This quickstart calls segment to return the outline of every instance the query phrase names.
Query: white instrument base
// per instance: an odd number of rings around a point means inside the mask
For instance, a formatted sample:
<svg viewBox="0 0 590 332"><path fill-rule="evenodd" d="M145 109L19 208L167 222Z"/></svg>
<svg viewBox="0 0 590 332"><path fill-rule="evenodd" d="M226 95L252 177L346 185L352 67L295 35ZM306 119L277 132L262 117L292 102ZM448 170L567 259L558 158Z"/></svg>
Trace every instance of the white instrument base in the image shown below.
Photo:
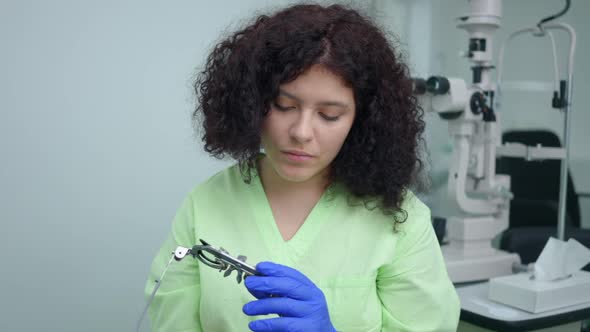
<svg viewBox="0 0 590 332"><path fill-rule="evenodd" d="M515 263L520 264L520 257L516 254L493 249L492 251L480 256L471 256L467 257L459 252L445 245L441 247L450 279L454 283L478 281L486 280L493 277L508 275L513 274L513 266Z"/></svg>

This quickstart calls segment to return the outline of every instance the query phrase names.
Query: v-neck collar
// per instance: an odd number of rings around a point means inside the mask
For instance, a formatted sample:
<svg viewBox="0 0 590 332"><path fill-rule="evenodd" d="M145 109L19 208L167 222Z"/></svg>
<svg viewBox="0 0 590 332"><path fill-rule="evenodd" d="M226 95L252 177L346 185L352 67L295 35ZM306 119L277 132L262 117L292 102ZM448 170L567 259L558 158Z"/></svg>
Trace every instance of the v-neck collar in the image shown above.
<svg viewBox="0 0 590 332"><path fill-rule="evenodd" d="M303 223L291 239L285 240L282 236L273 215L269 200L262 184L261 178L257 170L252 170L251 187L250 204L254 207L256 223L263 238L271 253L277 261L283 261L288 258L293 264L298 257L304 255L307 249L317 236L323 224L325 223L327 208L332 202L328 197L333 189L330 185L322 194Z"/></svg>

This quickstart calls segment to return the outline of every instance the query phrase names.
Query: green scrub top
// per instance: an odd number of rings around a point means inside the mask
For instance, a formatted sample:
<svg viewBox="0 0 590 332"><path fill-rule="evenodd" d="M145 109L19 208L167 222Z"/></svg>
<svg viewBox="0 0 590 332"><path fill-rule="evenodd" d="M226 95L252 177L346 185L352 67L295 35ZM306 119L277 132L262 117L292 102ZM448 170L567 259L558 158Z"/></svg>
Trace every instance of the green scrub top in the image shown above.
<svg viewBox="0 0 590 332"><path fill-rule="evenodd" d="M460 308L458 297L447 273L440 248L432 228L429 209L408 190L402 206L409 216L394 232L392 217L386 216L378 209L368 209L362 205L350 205L347 200L347 192L343 185L333 184L325 192L295 235L288 242L282 238L258 175L254 174L250 185L243 181L238 166L235 165L218 173L197 187L188 195L174 218L171 233L154 259L145 290L148 297L177 246L191 247L203 239L215 247L222 247L233 256L244 255L251 266L261 261L270 261L295 268L310 278L324 293L333 325L339 331L456 331ZM188 332L248 331L248 321L276 316L247 316L242 311L242 306L255 299L247 290L243 283L237 284L234 271L227 279L220 272L189 256L178 262L172 262L149 309L153 331Z"/></svg>

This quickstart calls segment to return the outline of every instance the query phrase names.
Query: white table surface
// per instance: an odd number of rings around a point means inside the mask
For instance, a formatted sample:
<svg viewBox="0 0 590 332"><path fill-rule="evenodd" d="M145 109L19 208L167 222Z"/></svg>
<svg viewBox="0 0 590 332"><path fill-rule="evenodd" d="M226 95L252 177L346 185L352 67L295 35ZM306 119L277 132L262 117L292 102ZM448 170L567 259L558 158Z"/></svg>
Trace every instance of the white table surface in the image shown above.
<svg viewBox="0 0 590 332"><path fill-rule="evenodd" d="M554 316L559 314L571 312L583 309L590 308L590 297L588 302L581 304L565 307L558 309L534 314L526 311L511 307L505 305L488 299L488 282L484 282L465 286L455 287L461 302L461 309L489 318L509 322L513 322Z"/></svg>

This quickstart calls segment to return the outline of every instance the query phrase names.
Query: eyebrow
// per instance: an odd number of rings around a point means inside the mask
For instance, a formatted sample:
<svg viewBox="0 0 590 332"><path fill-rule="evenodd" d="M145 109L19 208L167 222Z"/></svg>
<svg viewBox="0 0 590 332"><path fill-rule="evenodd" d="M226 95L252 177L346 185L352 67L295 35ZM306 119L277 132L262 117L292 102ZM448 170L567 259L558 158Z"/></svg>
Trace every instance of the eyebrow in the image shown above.
<svg viewBox="0 0 590 332"><path fill-rule="evenodd" d="M336 101L322 101L318 103L318 105L323 106L335 106L347 109L349 108L348 104L342 102ZM298 97L287 92L283 90L279 90L279 95L283 95L289 98L293 99L298 102L302 102L301 98L298 98Z"/></svg>

